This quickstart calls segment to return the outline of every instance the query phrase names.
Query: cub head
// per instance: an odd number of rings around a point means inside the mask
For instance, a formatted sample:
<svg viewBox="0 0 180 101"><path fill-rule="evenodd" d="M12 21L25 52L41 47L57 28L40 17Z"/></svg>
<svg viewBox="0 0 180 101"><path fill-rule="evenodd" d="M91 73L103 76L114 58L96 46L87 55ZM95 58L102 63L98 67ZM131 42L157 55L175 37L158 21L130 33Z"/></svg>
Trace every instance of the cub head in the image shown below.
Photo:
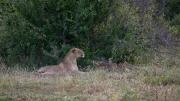
<svg viewBox="0 0 180 101"><path fill-rule="evenodd" d="M72 50L71 48L71 52L77 57L75 58L82 57L84 58L85 55L83 50L77 48L73 48Z"/></svg>

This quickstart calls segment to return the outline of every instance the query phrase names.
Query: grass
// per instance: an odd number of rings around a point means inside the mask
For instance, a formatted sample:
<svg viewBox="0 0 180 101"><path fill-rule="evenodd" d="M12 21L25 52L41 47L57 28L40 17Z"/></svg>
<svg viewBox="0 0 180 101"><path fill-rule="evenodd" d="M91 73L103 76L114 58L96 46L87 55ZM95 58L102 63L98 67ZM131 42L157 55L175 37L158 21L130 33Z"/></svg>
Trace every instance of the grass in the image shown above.
<svg viewBox="0 0 180 101"><path fill-rule="evenodd" d="M59 76L39 77L30 72L23 70L15 69L8 72L0 72L0 101L180 101L180 69L177 65L172 68L167 67L164 65L159 66L152 64L147 66L139 66L141 70L130 72L124 72L120 71L106 72L102 70L96 70L88 72L84 75L66 76Z"/></svg>

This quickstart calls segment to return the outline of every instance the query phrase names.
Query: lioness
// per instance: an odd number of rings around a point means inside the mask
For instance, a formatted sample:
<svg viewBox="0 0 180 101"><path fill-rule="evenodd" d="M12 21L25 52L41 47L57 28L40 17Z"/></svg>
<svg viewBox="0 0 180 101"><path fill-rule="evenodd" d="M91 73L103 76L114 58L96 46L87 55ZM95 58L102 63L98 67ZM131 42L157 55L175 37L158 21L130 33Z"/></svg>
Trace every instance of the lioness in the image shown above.
<svg viewBox="0 0 180 101"><path fill-rule="evenodd" d="M68 53L63 59L62 62L57 65L54 65L42 67L38 70L35 72L43 75L44 74L58 74L69 73L74 72L78 73L82 73L84 72L80 72L78 69L78 68L76 60L78 57L83 57L85 56L84 51L81 50L77 48L72 48Z"/></svg>

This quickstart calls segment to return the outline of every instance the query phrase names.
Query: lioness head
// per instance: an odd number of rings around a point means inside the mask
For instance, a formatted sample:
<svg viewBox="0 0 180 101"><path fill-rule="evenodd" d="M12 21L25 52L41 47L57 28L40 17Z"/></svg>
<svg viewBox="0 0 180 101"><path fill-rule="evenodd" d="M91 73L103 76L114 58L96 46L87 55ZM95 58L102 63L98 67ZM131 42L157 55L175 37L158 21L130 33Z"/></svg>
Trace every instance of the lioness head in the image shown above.
<svg viewBox="0 0 180 101"><path fill-rule="evenodd" d="M72 51L70 52L75 53L73 54L77 57L75 58L82 57L84 58L85 55L83 50L81 50L77 48L74 48L70 50Z"/></svg>

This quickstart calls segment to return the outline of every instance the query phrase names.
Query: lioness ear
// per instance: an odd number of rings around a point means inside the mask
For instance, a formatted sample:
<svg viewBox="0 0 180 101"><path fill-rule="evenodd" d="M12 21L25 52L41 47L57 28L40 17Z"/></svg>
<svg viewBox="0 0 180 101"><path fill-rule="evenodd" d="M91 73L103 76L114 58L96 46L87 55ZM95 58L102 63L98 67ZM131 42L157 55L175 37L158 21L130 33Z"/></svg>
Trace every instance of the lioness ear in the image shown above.
<svg viewBox="0 0 180 101"><path fill-rule="evenodd" d="M72 52L74 53L76 50L77 49L73 49Z"/></svg>

